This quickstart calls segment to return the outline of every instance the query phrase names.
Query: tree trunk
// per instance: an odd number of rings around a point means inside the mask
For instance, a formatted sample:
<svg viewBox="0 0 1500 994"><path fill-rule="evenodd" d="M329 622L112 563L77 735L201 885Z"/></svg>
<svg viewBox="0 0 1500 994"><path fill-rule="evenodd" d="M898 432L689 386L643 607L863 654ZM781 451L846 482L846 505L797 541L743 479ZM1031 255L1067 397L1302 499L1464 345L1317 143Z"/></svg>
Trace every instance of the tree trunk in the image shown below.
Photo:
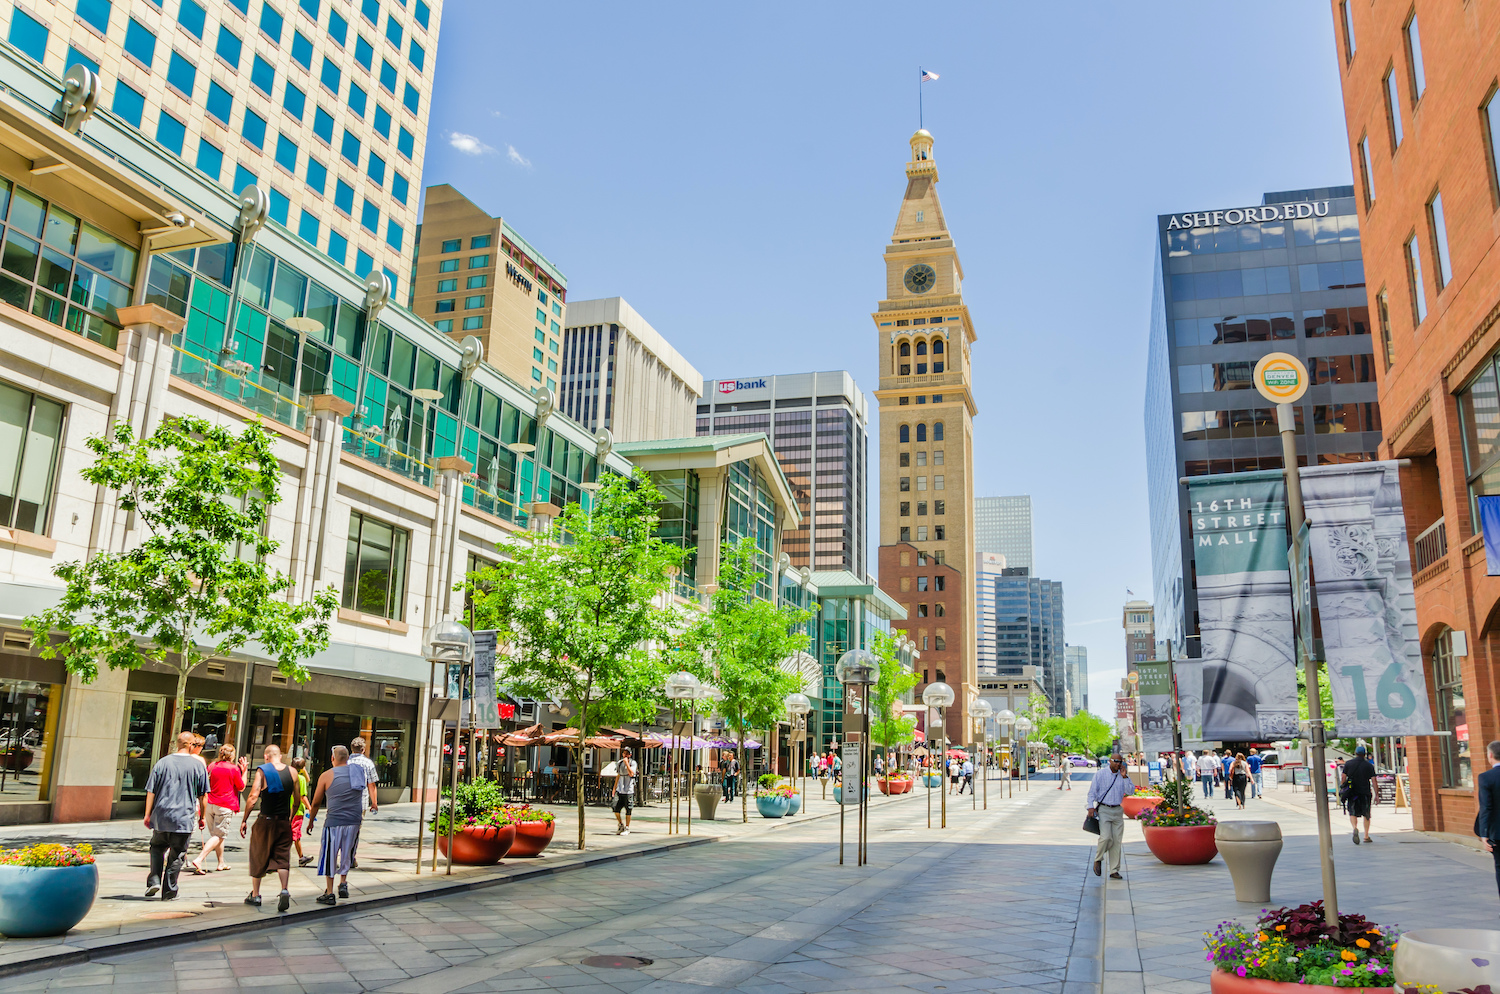
<svg viewBox="0 0 1500 994"><path fill-rule="evenodd" d="M576 801L578 809L578 849L581 853L585 847L585 813L583 769L582 759L586 743L587 705L588 691L586 691L579 713L577 759L575 764L576 774Z"/></svg>
<svg viewBox="0 0 1500 994"><path fill-rule="evenodd" d="M177 733L183 730L183 718L185 711L185 693L188 676L190 671L197 664L191 663L185 664L179 660L174 714L172 720L176 727L169 729L167 753L175 751L174 743Z"/></svg>
<svg viewBox="0 0 1500 994"><path fill-rule="evenodd" d="M738 745L738 762L742 781L740 785L742 805L742 823L748 823L748 811L747 792L749 775L745 760L744 733L743 723L740 722Z"/></svg>

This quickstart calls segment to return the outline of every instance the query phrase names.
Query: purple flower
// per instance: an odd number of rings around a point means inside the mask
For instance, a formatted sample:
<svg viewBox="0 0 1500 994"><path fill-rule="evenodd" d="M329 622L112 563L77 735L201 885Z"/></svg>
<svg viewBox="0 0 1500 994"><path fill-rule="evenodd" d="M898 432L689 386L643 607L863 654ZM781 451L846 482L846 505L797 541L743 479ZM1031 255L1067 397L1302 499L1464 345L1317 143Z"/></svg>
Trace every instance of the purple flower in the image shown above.
<svg viewBox="0 0 1500 994"><path fill-rule="evenodd" d="M1236 974L1242 978L1246 977L1247 973L1245 967L1241 966L1236 968Z"/></svg>

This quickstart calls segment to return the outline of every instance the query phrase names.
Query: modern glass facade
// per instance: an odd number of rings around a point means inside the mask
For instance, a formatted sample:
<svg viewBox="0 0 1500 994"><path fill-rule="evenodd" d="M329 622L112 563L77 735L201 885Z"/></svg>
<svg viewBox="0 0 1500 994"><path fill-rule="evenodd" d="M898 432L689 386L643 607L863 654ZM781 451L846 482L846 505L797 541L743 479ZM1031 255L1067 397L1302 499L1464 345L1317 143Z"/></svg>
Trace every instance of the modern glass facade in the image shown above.
<svg viewBox="0 0 1500 994"><path fill-rule="evenodd" d="M1273 350L1298 355L1309 369L1311 386L1296 408L1299 460L1303 466L1374 460L1381 436L1371 318L1367 303L1353 186L1266 193L1260 206L1160 216L1148 357L1145 417L1157 638L1173 640L1178 654L1196 656L1197 606L1182 477L1280 468L1283 464L1274 408L1254 391L1250 376L1258 359Z"/></svg>
<svg viewBox="0 0 1500 994"><path fill-rule="evenodd" d="M1086 647L1065 645L1065 653L1067 684L1073 713L1088 710L1088 651Z"/></svg>
<svg viewBox="0 0 1500 994"><path fill-rule="evenodd" d="M1004 556L1006 566L1034 570L1032 503L1029 495L978 498L975 502L976 550L981 556L986 553L997 553Z"/></svg>
<svg viewBox="0 0 1500 994"><path fill-rule="evenodd" d="M1023 666L1033 666L1043 692L1047 694L1054 714L1062 714L1065 706L1066 675L1064 602L1062 583L1028 576L1023 568L1006 568L993 581L995 593L995 636L996 676L1023 676Z"/></svg>

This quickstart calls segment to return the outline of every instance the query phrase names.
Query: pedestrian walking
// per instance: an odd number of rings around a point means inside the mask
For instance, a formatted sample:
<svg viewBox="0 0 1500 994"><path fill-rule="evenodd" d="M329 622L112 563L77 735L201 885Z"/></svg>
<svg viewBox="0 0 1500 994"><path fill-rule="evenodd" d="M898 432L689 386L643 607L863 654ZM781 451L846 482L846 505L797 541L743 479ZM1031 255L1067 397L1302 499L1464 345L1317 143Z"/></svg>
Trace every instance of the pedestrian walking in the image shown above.
<svg viewBox="0 0 1500 994"><path fill-rule="evenodd" d="M299 867L306 867L314 861L315 857L305 855L302 846L303 828L305 821L309 789L309 779L306 769L307 763L303 757L292 758L289 763L297 780L295 800L291 822L293 844L297 854Z"/></svg>
<svg viewBox="0 0 1500 994"><path fill-rule="evenodd" d="M1232 799L1231 769L1235 760L1235 755L1226 749L1220 760L1221 776L1225 799Z"/></svg>
<svg viewBox="0 0 1500 994"><path fill-rule="evenodd" d="M629 835L637 770L632 759L632 751L628 746L621 750L621 759L615 764L616 770L612 809L617 821L617 835Z"/></svg>
<svg viewBox="0 0 1500 994"><path fill-rule="evenodd" d="M1096 876L1102 875L1104 861L1108 859L1111 879L1123 879L1120 871L1124 817L1121 805L1124 797L1135 793L1134 784L1123 771L1123 757L1118 753L1111 755L1107 769L1101 769L1095 776L1088 792L1087 809L1089 816L1098 818L1100 833L1093 868Z"/></svg>
<svg viewBox="0 0 1500 994"><path fill-rule="evenodd" d="M727 802L732 802L737 795L739 766L737 756L731 754L727 762L723 766L723 771L721 779L722 799Z"/></svg>
<svg viewBox="0 0 1500 994"><path fill-rule="evenodd" d="M1257 749L1252 747L1247 758L1250 774L1249 784L1250 790L1250 797L1254 798L1263 793L1262 780L1262 769L1263 761Z"/></svg>
<svg viewBox="0 0 1500 994"><path fill-rule="evenodd" d="M216 761L207 768L209 783L206 812L206 838L199 856L188 864L194 875L207 875L203 863L211 852L217 854L216 872L232 869L226 861L225 842L233 815L239 812L241 794L246 786L244 777L248 764L247 758L236 759L234 746L225 744L218 747Z"/></svg>
<svg viewBox="0 0 1500 994"><path fill-rule="evenodd" d="M1474 828L1475 834L1481 839L1485 851L1490 853L1494 859L1497 888L1500 888L1500 741L1491 741L1486 749L1491 768L1480 774L1477 779L1479 809Z"/></svg>
<svg viewBox="0 0 1500 994"><path fill-rule="evenodd" d="M960 784L962 773L962 768L960 762L952 757L947 758L947 765L949 777L949 793L960 793Z"/></svg>
<svg viewBox="0 0 1500 994"><path fill-rule="evenodd" d="M379 810L375 797L375 784L367 780L363 767L349 764L349 752L344 746L334 746L331 751L332 767L319 777L308 811L309 831L314 826L319 808L326 803L328 810L321 841L317 873L326 878L325 893L316 899L317 903L331 906L337 903L334 892L335 876L339 876L337 898L349 898L348 876L367 800L371 811Z"/></svg>
<svg viewBox="0 0 1500 994"><path fill-rule="evenodd" d="M1349 815L1354 843L1358 845L1361 841L1358 820L1364 818L1364 842L1373 842L1370 834L1371 812L1373 800L1372 783L1376 773L1374 765L1366 758L1366 747L1361 744L1356 747L1355 756L1345 762L1341 771L1339 795L1345 811Z"/></svg>
<svg viewBox="0 0 1500 994"><path fill-rule="evenodd" d="M281 887L277 907L278 912L286 912L290 903L289 886L290 854L293 840L291 818L299 782L292 769L282 762L281 749L274 744L266 746L263 753L264 763L257 768L250 794L243 811L240 828L241 837L245 838L250 814L259 799L261 812L249 834L249 872L251 879L251 890L244 903L258 908L262 902L260 891L262 878L273 870L277 872Z"/></svg>
<svg viewBox="0 0 1500 994"><path fill-rule="evenodd" d="M1072 765L1071 758L1065 754L1060 757L1059 764L1059 790L1067 789L1071 790L1070 776Z"/></svg>
<svg viewBox="0 0 1500 994"><path fill-rule="evenodd" d="M1230 768L1231 789L1238 809L1244 809L1246 798L1246 787L1249 779L1250 769L1244 753L1236 753Z"/></svg>
<svg viewBox="0 0 1500 994"><path fill-rule="evenodd" d="M1215 779L1215 773L1218 768L1218 762L1208 750L1199 755L1197 761L1199 778L1204 798L1212 798Z"/></svg>
<svg viewBox="0 0 1500 994"><path fill-rule="evenodd" d="M966 758L962 763L960 769L961 780L960 784L959 795L968 790L972 792L974 768L972 761Z"/></svg>
<svg viewBox="0 0 1500 994"><path fill-rule="evenodd" d="M371 786L372 804L370 811L374 812L373 798L379 778L378 770L375 764L366 754L367 746L366 742L362 736L356 736L351 742L349 748L350 755L348 763L359 767L363 770L366 782ZM350 855L350 863L351 869L358 867L356 838L356 843Z"/></svg>
<svg viewBox="0 0 1500 994"><path fill-rule="evenodd" d="M150 898L160 891L163 901L177 899L180 870L186 858L186 849L195 825L201 829L205 824L205 800L209 787L209 778L204 763L192 753L196 736L189 730L177 735L177 752L159 760L153 767L147 780L144 825L152 831L150 846L150 864L145 895Z"/></svg>

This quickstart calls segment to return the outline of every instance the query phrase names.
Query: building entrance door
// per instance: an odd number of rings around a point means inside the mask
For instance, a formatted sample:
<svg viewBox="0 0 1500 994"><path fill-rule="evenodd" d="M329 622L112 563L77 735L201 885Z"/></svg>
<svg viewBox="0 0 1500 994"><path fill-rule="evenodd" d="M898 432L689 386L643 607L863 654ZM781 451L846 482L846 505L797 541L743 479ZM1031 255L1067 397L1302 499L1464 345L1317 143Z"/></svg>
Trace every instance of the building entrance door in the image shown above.
<svg viewBox="0 0 1500 994"><path fill-rule="evenodd" d="M144 804L146 783L160 747L162 726L166 711L165 697L133 694L127 698L127 712L118 762L115 800Z"/></svg>

